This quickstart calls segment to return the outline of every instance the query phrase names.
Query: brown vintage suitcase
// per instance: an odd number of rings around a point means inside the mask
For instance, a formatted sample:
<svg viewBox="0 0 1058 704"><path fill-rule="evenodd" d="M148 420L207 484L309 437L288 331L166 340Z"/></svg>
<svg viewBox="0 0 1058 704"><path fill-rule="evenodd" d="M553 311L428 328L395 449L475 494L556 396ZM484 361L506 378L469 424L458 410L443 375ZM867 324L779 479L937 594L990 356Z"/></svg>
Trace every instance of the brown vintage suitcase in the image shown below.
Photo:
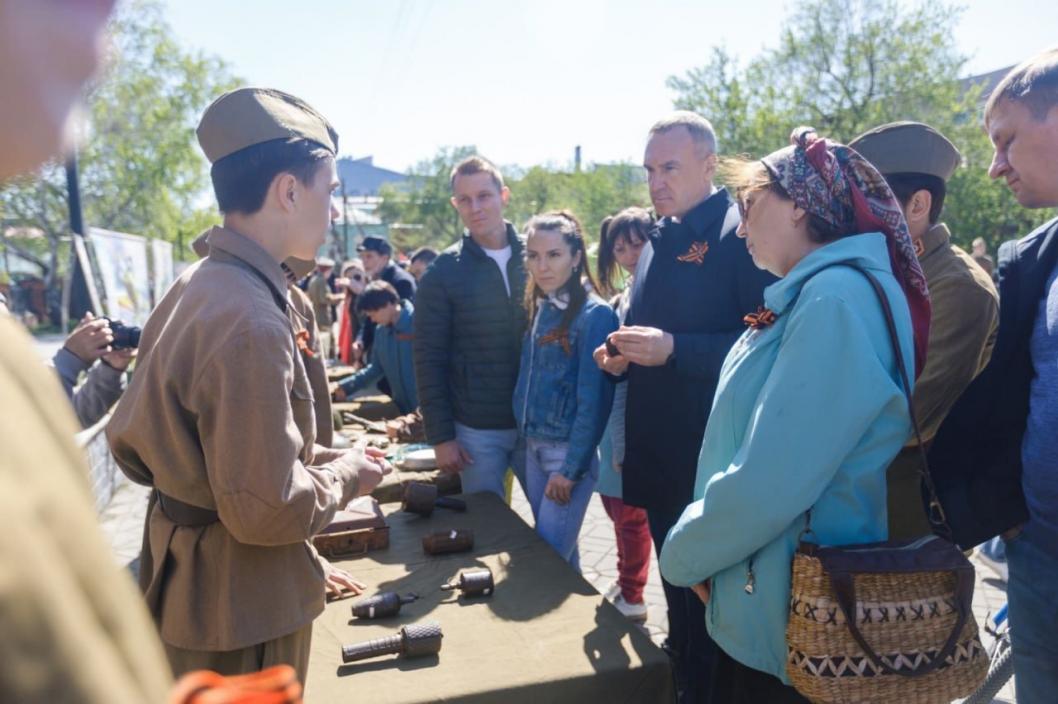
<svg viewBox="0 0 1058 704"><path fill-rule="evenodd" d="M368 495L353 501L343 510L338 511L329 525L319 534L313 537L313 543L320 555L327 558L356 556L374 550L386 548L389 544L389 529L377 502Z"/></svg>

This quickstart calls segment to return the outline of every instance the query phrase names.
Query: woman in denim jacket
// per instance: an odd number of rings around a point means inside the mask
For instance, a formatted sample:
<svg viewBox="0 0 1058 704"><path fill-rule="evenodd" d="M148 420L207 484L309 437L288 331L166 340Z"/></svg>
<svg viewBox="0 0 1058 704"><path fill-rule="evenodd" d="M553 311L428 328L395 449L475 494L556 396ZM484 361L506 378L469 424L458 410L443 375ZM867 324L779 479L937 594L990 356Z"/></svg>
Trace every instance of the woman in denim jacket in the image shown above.
<svg viewBox="0 0 1058 704"><path fill-rule="evenodd" d="M736 193L743 217L737 233L744 238L756 265L782 277L763 291L766 308L746 317L749 328L726 356L699 459L694 499L668 534L658 561L663 576L673 584L691 587L706 604L706 625L721 651L713 677L713 702L807 702L789 685L785 636L791 588L791 561L811 508L811 532L803 539L829 546L868 543L887 539L886 469L909 436L910 420L883 309L862 269L880 281L891 308L902 357L909 373L923 368L930 316L928 291L898 202L878 172L853 150L800 129L794 144L755 162L735 163L725 180Z"/></svg>
<svg viewBox="0 0 1058 704"><path fill-rule="evenodd" d="M523 347L513 406L519 432L526 445L526 489L539 534L578 570L577 537L598 476L597 448L607 421L613 397L613 386L594 362L591 354L617 327L616 315L610 307L587 290L586 286L596 287L586 263L585 245L579 221L566 211L535 216L526 225L527 312L532 323Z"/></svg>

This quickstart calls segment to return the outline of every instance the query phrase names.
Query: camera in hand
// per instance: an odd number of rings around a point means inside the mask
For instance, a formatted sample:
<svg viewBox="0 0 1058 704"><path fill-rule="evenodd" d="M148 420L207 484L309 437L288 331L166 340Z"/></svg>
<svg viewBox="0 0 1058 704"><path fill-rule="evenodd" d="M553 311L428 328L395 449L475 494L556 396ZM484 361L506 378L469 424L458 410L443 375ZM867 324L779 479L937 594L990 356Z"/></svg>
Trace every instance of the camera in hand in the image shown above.
<svg viewBox="0 0 1058 704"><path fill-rule="evenodd" d="M122 322L108 318L104 318L108 323L113 335L113 341L110 347L115 350L130 349L135 349L139 346L142 329L139 327L126 325Z"/></svg>
<svg viewBox="0 0 1058 704"><path fill-rule="evenodd" d="M606 352L609 357L617 357L622 355L616 345L615 345L608 336L605 341Z"/></svg>

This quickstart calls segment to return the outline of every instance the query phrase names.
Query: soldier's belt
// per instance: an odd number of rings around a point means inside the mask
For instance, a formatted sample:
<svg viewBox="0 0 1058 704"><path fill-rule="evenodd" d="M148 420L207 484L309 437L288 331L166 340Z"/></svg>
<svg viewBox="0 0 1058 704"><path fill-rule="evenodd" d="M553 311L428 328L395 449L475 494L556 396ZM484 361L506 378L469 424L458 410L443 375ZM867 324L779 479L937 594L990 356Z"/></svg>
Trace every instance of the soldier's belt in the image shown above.
<svg viewBox="0 0 1058 704"><path fill-rule="evenodd" d="M155 489L158 499L158 506L169 520L178 526L185 527L203 527L219 521L218 513L214 510L195 506L166 495Z"/></svg>

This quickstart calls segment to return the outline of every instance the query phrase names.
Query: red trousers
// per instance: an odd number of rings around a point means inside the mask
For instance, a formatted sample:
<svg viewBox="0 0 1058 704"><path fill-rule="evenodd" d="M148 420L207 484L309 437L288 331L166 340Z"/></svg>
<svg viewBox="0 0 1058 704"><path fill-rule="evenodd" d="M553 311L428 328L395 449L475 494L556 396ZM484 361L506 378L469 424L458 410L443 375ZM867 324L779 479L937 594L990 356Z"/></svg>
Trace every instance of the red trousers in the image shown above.
<svg viewBox="0 0 1058 704"><path fill-rule="evenodd" d="M618 583L623 599L629 603L642 603L644 588L648 580L652 541L645 509L627 505L619 498L602 495L601 499L607 514L614 523L618 560Z"/></svg>

